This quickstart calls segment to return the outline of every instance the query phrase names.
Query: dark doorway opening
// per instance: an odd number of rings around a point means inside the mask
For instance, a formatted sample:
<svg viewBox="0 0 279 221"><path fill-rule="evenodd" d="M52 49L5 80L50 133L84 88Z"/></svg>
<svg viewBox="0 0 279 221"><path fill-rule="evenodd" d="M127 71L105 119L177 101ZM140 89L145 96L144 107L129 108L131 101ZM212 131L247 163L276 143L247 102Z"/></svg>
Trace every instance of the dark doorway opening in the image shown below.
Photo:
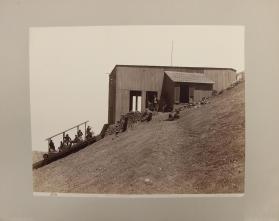
<svg viewBox="0 0 279 221"><path fill-rule="evenodd" d="M130 98L129 107L129 111L141 111L141 91L130 91Z"/></svg>
<svg viewBox="0 0 279 221"><path fill-rule="evenodd" d="M146 94L146 98L145 107L151 110L154 110L155 109L155 105L158 104L158 93L155 91L147 91Z"/></svg>
<svg viewBox="0 0 279 221"><path fill-rule="evenodd" d="M189 86L187 85L181 84L180 87L180 102L183 103L189 103Z"/></svg>

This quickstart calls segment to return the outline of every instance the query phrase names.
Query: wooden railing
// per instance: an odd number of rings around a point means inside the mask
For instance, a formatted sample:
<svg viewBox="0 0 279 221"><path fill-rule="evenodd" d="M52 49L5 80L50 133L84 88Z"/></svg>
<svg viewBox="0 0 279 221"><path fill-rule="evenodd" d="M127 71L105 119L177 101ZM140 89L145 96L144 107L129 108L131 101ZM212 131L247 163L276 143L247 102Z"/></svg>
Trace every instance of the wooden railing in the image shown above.
<svg viewBox="0 0 279 221"><path fill-rule="evenodd" d="M85 129L84 135L86 138L86 133L87 129L86 126L89 121L85 121L85 122L79 124L75 126L63 131L56 134L50 137L46 138L46 141L48 141L48 146L50 141L52 138L53 138L58 136L62 134L63 135L63 139L62 139L64 142L65 134L65 133L75 128L77 129L77 132L79 130L80 126L84 125L84 131Z"/></svg>

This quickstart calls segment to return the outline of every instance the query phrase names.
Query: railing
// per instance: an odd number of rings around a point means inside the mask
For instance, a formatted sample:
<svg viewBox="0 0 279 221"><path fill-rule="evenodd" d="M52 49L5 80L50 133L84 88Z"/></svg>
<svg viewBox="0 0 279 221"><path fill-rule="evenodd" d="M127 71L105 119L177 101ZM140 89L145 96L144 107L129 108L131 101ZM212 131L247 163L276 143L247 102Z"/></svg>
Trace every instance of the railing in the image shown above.
<svg viewBox="0 0 279 221"><path fill-rule="evenodd" d="M77 131L79 131L79 127L82 125L84 125L85 131L84 135L86 138L86 134L87 130L86 125L89 121L85 121L85 122L79 124L64 131L58 133L50 137L46 138L46 141L48 141L48 146L50 141L52 138L53 138L58 136L62 134L63 135L63 139L62 139L64 142L65 134L65 133L75 128L77 128Z"/></svg>
<svg viewBox="0 0 279 221"><path fill-rule="evenodd" d="M32 167L34 168L32 169L37 169L46 165L50 163L65 157L82 149L88 146L89 145L94 143L100 140L104 137L109 124L104 124L102 130L99 135L95 136L92 137L88 139L84 139L84 141L76 144L70 148L67 149L63 151L59 152L50 153L46 154L48 156L47 157L37 162L33 163ZM75 128L77 128L77 132L78 131L80 126L83 125L85 126L85 138L87 134L86 125L89 121L85 121L85 122L79 124L73 127L61 132L54 135L48 138L45 140L49 142L52 138L61 135L62 133L64 138L65 137L65 133Z"/></svg>

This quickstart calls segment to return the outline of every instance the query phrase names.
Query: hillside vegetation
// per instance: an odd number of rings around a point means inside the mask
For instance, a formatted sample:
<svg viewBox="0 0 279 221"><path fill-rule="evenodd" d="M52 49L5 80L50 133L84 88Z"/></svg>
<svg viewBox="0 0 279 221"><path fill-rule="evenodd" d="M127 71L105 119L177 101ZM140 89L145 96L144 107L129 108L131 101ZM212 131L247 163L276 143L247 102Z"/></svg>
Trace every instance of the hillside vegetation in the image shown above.
<svg viewBox="0 0 279 221"><path fill-rule="evenodd" d="M84 193L132 193L136 194L159 193L238 193L244 192L245 117L244 106L244 81L235 87L209 99L210 103L197 108L186 109L180 112L180 119L173 121L166 121L168 113L158 113L151 122L140 123L117 137L114 135L108 136L96 143L76 153L33 171L33 183L35 192L61 192Z"/></svg>

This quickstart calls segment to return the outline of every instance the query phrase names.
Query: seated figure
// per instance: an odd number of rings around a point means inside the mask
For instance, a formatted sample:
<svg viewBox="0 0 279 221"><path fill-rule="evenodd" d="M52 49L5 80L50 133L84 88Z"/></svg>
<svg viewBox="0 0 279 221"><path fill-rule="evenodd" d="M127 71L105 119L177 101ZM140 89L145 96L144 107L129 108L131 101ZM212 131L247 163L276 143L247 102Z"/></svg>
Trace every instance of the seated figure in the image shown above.
<svg viewBox="0 0 279 221"><path fill-rule="evenodd" d="M91 128L89 125L86 130L86 139L90 139L93 138L93 131L92 133Z"/></svg>
<svg viewBox="0 0 279 221"><path fill-rule="evenodd" d="M52 140L50 138L49 143L49 152L55 152L55 146Z"/></svg>
<svg viewBox="0 0 279 221"><path fill-rule="evenodd" d="M77 136L79 135L75 135L75 137L73 141L71 142L74 143L79 143L80 141L79 137Z"/></svg>
<svg viewBox="0 0 279 221"><path fill-rule="evenodd" d="M78 138L81 140L82 140L82 138L83 134L81 130L79 129L77 133Z"/></svg>
<svg viewBox="0 0 279 221"><path fill-rule="evenodd" d="M71 145L71 139L69 135L70 134L66 134L66 136L64 138L63 143L67 146Z"/></svg>

